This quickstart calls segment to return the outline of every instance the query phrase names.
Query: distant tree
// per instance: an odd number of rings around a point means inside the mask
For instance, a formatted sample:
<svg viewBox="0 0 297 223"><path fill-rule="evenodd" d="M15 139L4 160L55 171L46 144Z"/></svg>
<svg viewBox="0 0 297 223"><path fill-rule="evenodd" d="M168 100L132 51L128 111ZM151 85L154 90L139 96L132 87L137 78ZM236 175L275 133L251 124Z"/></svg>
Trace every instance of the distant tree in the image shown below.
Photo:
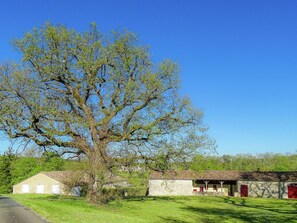
<svg viewBox="0 0 297 223"><path fill-rule="evenodd" d="M10 193L12 190L13 181L12 168L12 164L15 159L15 155L9 150L4 153L4 154L0 156L0 193Z"/></svg>
<svg viewBox="0 0 297 223"><path fill-rule="evenodd" d="M168 60L161 62L158 66L154 65L149 55L147 48L139 45L134 35L128 32L102 35L93 24L89 32L80 33L62 26L54 26L48 24L27 34L23 38L14 42L14 46L22 55L22 62L18 64L7 64L0 67L0 129L12 138L23 138L33 141L39 146L46 147L61 154L73 154L77 156L84 154L87 158L89 163L88 172L89 176L88 195L88 200L94 203L107 201L102 199L103 184L109 179L105 179L105 171L112 171L125 164L117 161L116 157L125 157L128 162L148 165L154 168L161 168L174 161L185 160L189 155L193 156L197 149L206 145L207 137L202 122L202 112L192 107L188 98L179 97L179 85L178 66Z"/></svg>
<svg viewBox="0 0 297 223"><path fill-rule="evenodd" d="M194 170L200 171L207 170L220 170L224 169L224 167L221 158L217 156L210 156L200 155L196 155L193 160L190 168Z"/></svg>
<svg viewBox="0 0 297 223"><path fill-rule="evenodd" d="M191 169L196 170L228 170L251 171L296 171L297 167L297 154L289 154L285 155L269 153L252 155L248 154L229 155L217 156L204 156L198 155L193 158L191 162Z"/></svg>
<svg viewBox="0 0 297 223"><path fill-rule="evenodd" d="M61 158L58 153L52 152L44 152L41 159L43 163L43 170L46 171L57 171L64 170L65 168L65 163L66 163L65 159Z"/></svg>
<svg viewBox="0 0 297 223"><path fill-rule="evenodd" d="M43 169L42 161L41 163L39 159L40 158L32 157L17 157L12 164L11 170L12 178L12 183L15 184L20 182L42 171Z"/></svg>

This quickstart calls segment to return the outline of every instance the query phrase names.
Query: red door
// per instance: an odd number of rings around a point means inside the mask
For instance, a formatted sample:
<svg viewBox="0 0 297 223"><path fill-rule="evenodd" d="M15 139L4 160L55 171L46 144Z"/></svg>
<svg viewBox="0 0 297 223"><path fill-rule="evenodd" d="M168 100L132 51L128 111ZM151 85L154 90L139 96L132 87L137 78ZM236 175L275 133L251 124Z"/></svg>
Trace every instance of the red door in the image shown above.
<svg viewBox="0 0 297 223"><path fill-rule="evenodd" d="M204 191L204 187L202 186L200 186L200 192L203 192Z"/></svg>
<svg viewBox="0 0 297 223"><path fill-rule="evenodd" d="M241 193L241 197L248 197L248 186L246 185L241 185L240 188Z"/></svg>
<svg viewBox="0 0 297 223"><path fill-rule="evenodd" d="M297 198L297 185L291 185L289 186L288 187L288 198Z"/></svg>

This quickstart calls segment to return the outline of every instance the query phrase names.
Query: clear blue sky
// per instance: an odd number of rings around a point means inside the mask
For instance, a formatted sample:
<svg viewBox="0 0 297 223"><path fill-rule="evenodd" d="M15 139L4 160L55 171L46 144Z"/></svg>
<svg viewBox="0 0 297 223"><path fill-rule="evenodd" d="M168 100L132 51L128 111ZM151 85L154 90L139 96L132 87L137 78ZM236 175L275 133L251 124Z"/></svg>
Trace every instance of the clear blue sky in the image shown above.
<svg viewBox="0 0 297 223"><path fill-rule="evenodd" d="M93 0L78 1L74 0L18 0L0 1L0 62L17 58L17 54L9 44L10 39L22 37L24 33L49 21L53 23L60 23L79 30L86 30L91 22L96 22L100 30L104 32L127 29L137 34L142 43L151 46L151 53L154 60L159 61L168 57L181 65L182 94L187 95L191 98L194 105L202 109L205 113L205 123L210 127L209 134L217 140L219 154L256 153L272 152L277 153L295 153L297 149L297 0L280 1L264 0L163 0L148 1L142 0L105 1ZM2 142L2 148L8 144Z"/></svg>

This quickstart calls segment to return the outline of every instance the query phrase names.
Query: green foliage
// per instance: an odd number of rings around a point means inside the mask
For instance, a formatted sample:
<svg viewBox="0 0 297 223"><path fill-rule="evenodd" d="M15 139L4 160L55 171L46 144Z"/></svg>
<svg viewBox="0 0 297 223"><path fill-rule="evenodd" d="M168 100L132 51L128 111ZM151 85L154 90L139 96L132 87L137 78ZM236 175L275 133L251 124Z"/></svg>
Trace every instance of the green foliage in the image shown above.
<svg viewBox="0 0 297 223"><path fill-rule="evenodd" d="M120 176L127 180L131 186L124 188L126 195L131 196L143 196L147 195L148 186L149 176L149 171L145 171L140 169L141 170L136 171L124 172L120 173Z"/></svg>
<svg viewBox="0 0 297 223"><path fill-rule="evenodd" d="M256 170L265 171L296 171L297 167L297 154L291 154L287 155L267 153L265 154L251 155L247 154L245 155L243 154L231 156L232 155L214 156L206 156L198 155L192 160L190 169L201 171L202 170L228 170L251 171L258 171Z"/></svg>
<svg viewBox="0 0 297 223"><path fill-rule="evenodd" d="M13 180L12 179L13 184L15 184L20 182L25 179L34 175L38 173L42 170L43 166L44 165L39 165L43 163L41 163L38 158L30 157L19 157L19 158L15 160L12 166L12 170Z"/></svg>
<svg viewBox="0 0 297 223"><path fill-rule="evenodd" d="M125 193L125 189L123 188L102 188L104 189L100 192L102 193L100 197L101 201L102 204L106 204L114 200L118 200L124 197Z"/></svg>
<svg viewBox="0 0 297 223"><path fill-rule="evenodd" d="M7 154L0 156L0 193L7 193L11 192L13 183L13 177L12 168L12 164L15 158L15 156L11 154Z"/></svg>

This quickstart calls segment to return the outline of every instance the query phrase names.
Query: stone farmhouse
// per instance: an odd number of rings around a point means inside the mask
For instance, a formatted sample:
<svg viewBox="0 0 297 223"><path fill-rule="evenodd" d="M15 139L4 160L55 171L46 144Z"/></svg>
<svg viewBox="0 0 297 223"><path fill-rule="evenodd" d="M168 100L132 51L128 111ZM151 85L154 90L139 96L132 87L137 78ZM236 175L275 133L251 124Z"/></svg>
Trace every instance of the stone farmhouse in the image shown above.
<svg viewBox="0 0 297 223"><path fill-rule="evenodd" d="M80 196L79 183L73 183L70 181L84 183L84 178L80 175L76 175L71 171L50 171L48 172L42 172L35 175L13 186L13 194L37 193L38 194L70 194L76 196ZM75 184L72 186L71 188L71 184Z"/></svg>
<svg viewBox="0 0 297 223"><path fill-rule="evenodd" d="M80 196L82 186L87 184L87 176L85 173L78 171L50 171L48 172L42 172L35 175L13 186L13 194L23 194L28 193L33 194L31 193L42 194L48 194L67 195ZM126 181L123 178L109 174L106 174L105 179L111 179L105 185L105 187L112 188L116 186L124 186L128 185Z"/></svg>
<svg viewBox="0 0 297 223"><path fill-rule="evenodd" d="M149 196L181 196L185 195L187 196L191 195L195 196L225 196L248 197L287 198L296 199L297 197L297 171L287 172L263 172L257 171L253 172L231 171L209 171L197 172L189 170L182 171L156 172L151 172L149 183Z"/></svg>

